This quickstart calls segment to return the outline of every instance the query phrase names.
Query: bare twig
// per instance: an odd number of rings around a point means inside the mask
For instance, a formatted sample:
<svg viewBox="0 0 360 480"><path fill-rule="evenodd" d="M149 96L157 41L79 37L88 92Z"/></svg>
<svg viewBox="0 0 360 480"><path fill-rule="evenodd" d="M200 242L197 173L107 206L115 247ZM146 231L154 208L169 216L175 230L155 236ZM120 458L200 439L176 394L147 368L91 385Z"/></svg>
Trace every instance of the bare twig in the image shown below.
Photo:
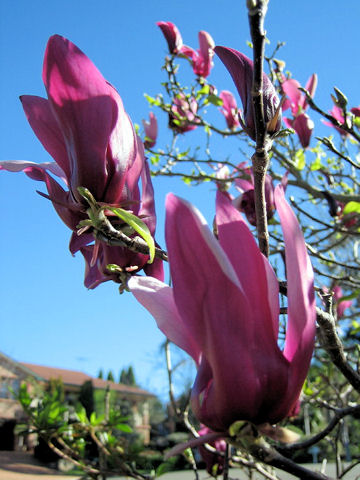
<svg viewBox="0 0 360 480"><path fill-rule="evenodd" d="M177 406L173 390L172 371L173 373L171 359L170 345L170 341L166 338L165 345L165 350L166 362L168 378L169 392L169 396L172 407L174 411L175 415L180 416L181 412Z"/></svg>

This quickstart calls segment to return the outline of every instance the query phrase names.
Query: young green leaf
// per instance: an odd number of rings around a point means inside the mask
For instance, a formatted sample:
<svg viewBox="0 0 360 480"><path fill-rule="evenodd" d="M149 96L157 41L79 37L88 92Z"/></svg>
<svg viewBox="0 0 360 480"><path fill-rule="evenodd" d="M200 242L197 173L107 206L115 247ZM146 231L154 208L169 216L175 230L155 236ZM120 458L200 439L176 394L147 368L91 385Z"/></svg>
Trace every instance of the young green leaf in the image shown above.
<svg viewBox="0 0 360 480"><path fill-rule="evenodd" d="M119 208L111 207L106 207L111 211L120 218L137 232L144 240L147 244L149 248L149 255L150 257L148 263L152 263L154 259L155 255L155 243L153 238L147 226L141 219L129 212L123 209Z"/></svg>

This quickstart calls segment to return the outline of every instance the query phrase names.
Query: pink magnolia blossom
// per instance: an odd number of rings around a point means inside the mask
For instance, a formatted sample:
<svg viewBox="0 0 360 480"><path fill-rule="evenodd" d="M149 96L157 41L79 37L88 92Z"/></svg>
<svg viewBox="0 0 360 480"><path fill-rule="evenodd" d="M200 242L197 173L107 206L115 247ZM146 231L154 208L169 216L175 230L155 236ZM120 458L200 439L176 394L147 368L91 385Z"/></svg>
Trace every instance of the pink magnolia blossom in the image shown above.
<svg viewBox="0 0 360 480"><path fill-rule="evenodd" d="M275 201L284 234L288 295L288 319L284 350L278 346L279 320L279 290L277 278L268 261L261 253L241 214L235 209L226 193L217 191L217 207L216 220L218 231L218 240L213 236L201 214L189 204L171 194L167 196L166 237L173 288L151 277L133 276L129 282L130 290L155 318L159 327L169 339L192 356L197 366L197 374L191 397L192 408L199 421L215 432L226 433L234 421L246 420L258 425L268 422L273 424L283 419L294 410L308 370L314 346L315 326L315 306L312 269L301 230L295 215L286 201L282 186L275 188Z"/></svg>
<svg viewBox="0 0 360 480"><path fill-rule="evenodd" d="M43 67L43 80L47 91L48 99L27 95L20 97L28 120L37 137L56 162L39 164L31 162L0 162L0 169L16 172L23 171L32 179L45 182L49 195L42 194L51 200L56 211L65 224L74 232L70 242L70 251L92 251L92 259L86 273L85 284L91 287L93 272L105 251L108 263L116 263L123 268L150 269L152 274L163 279L162 266L158 261L153 266L147 265L148 256L134 253L125 248L100 245L89 245L94 239L92 234L86 232L79 236L76 232L79 222L87 218L86 212L88 205L78 191L78 187L85 187L91 192L96 201L124 208L141 217L154 235L156 221L154 199L149 170L145 163L143 146L136 134L118 93L104 78L96 67L84 53L68 40L55 34L48 40ZM97 284L110 278L103 264L102 274L98 276ZM65 190L53 177L60 177L69 190ZM140 176L142 181L142 195L138 186Z"/></svg>
<svg viewBox="0 0 360 480"><path fill-rule="evenodd" d="M157 24L161 30L168 44L169 53L174 54L178 54L181 49L183 45L183 41L180 33L177 27L171 22L158 21Z"/></svg>
<svg viewBox="0 0 360 480"><path fill-rule="evenodd" d="M307 148L310 144L311 137L314 127L314 123L309 116L305 113L301 113L292 119L286 118L283 119L286 126L295 130L299 138L299 140L303 148Z"/></svg>
<svg viewBox="0 0 360 480"><path fill-rule="evenodd" d="M340 221L342 226L348 229L351 229L357 225L359 221L359 215L355 212L344 214L345 205L344 203L335 201L336 203L337 208L334 215L332 216L337 216L338 220Z"/></svg>
<svg viewBox="0 0 360 480"><path fill-rule="evenodd" d="M284 118L284 122L286 126L295 130L298 135L301 144L305 149L309 146L312 133L315 124L305 112L308 107L308 105L305 94L298 89L302 86L296 79L288 79L283 81L281 85L282 89L287 96L287 100L284 102L282 107L283 111L290 108L293 116L293 119ZM317 75L313 74L309 79L305 87L305 88L313 98L314 96L317 85Z"/></svg>
<svg viewBox="0 0 360 480"><path fill-rule="evenodd" d="M301 86L297 80L293 79L286 79L281 84L282 89L287 96L287 100L283 103L283 110L290 108L291 112L294 117L303 112L308 108L307 100L305 94L300 91L299 89ZM305 88L313 99L317 86L318 80L317 75L313 74L308 80L305 86Z"/></svg>
<svg viewBox="0 0 360 480"><path fill-rule="evenodd" d="M343 317L346 309L351 307L353 303L351 300L345 300L341 301L341 300L343 296L343 292L340 286L336 285L332 288L334 294L334 298L336 302L336 308L337 318L339 319Z"/></svg>
<svg viewBox="0 0 360 480"><path fill-rule="evenodd" d="M223 471L225 460L226 443L224 439L219 438L209 443L210 446L214 448L216 452L211 451L204 446L206 445L199 445L198 449L201 456L206 465L206 470L210 475L215 476L221 474ZM203 427L197 432L201 436L209 435L212 431L206 426L201 426ZM222 455L217 452L224 453Z"/></svg>
<svg viewBox="0 0 360 480"><path fill-rule="evenodd" d="M182 37L177 27L171 22L166 22L162 21L157 23L163 33L168 45L170 53L176 55L182 55L188 58L191 62L195 74L201 77L207 77L210 73L213 64L212 60L214 53L215 44L210 34L204 31L200 31L198 35L199 41L199 49L195 50L189 46L183 45Z"/></svg>
<svg viewBox="0 0 360 480"><path fill-rule="evenodd" d="M205 31L200 31L198 35L199 41L199 49L195 50L192 48L185 45L180 49L180 52L191 60L192 65L194 73L199 76L205 78L209 75L213 65L212 59L214 55L214 50L215 44L210 34Z"/></svg>
<svg viewBox="0 0 360 480"><path fill-rule="evenodd" d="M244 129L254 141L256 137L255 126L254 111L251 93L253 78L253 62L247 57L241 53L233 49L220 46L216 46L215 51L228 70L234 82L240 96L243 106L243 117L242 121ZM281 113L278 109L280 102L274 87L265 73L263 75L263 89L264 115L265 121L268 126L268 132L273 135L281 129Z"/></svg>
<svg viewBox="0 0 360 480"><path fill-rule="evenodd" d="M242 170L247 178L235 178L235 186L243 193L233 200L233 205L239 210L245 213L247 219L250 224L256 226L255 194L254 189L254 179L253 172L251 167L245 167L244 162L238 166L238 169ZM268 220L272 218L275 211L274 188L271 176L267 174L265 178L265 195L267 216Z"/></svg>
<svg viewBox="0 0 360 480"><path fill-rule="evenodd" d="M181 93L176 96L173 100L173 103L171 107L171 111L169 115L169 126L173 129L179 133L184 133L193 130L197 127L196 123L198 123L196 116L198 105L196 99L192 97L190 99Z"/></svg>
<svg viewBox="0 0 360 480"><path fill-rule="evenodd" d="M220 110L223 114L225 118L227 125L229 129L233 130L240 127L239 115L239 111L234 97L230 91L225 90L220 92L219 96L223 102L223 104Z"/></svg>
<svg viewBox="0 0 360 480"><path fill-rule="evenodd" d="M343 112L343 110L339 107L335 105L331 108L333 109L329 111L330 115L337 120L340 124L344 124L345 120ZM348 132L347 132L343 129L335 125L329 121L324 121L323 123L328 126L336 129L340 135L344 137L348 135Z"/></svg>
<svg viewBox="0 0 360 480"><path fill-rule="evenodd" d="M158 126L156 116L152 113L154 112L150 112L149 115L149 121L143 120L142 121L145 133L145 138L146 136L144 143L145 148L151 148L155 146L158 133Z"/></svg>
<svg viewBox="0 0 360 480"><path fill-rule="evenodd" d="M352 107L350 111L352 112L355 117L360 117L360 107Z"/></svg>

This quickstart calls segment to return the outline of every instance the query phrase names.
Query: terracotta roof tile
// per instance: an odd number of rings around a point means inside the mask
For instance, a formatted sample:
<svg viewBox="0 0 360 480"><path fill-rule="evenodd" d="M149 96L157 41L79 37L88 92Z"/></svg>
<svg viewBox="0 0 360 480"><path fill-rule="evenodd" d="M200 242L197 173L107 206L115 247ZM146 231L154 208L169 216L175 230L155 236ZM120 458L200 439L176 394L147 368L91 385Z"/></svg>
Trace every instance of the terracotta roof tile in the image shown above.
<svg viewBox="0 0 360 480"><path fill-rule="evenodd" d="M50 379L61 378L65 385L80 386L86 381L91 380L95 389L106 389L108 385L111 390L121 392L128 395L143 396L154 396L152 393L140 388L117 383L93 377L84 373L84 372L58 368L19 362L24 366L48 382Z"/></svg>

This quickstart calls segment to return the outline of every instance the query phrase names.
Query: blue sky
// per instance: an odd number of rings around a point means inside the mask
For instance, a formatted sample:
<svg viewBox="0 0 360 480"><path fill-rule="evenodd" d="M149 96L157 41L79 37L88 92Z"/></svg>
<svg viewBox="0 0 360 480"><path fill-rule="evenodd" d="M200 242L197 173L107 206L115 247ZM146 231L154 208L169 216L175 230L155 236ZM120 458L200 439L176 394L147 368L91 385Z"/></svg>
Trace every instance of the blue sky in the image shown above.
<svg viewBox="0 0 360 480"><path fill-rule="evenodd" d="M67 249L70 233L57 217L50 202L36 194L35 189L44 190L43 184L33 182L25 175L0 172L1 270L0 350L20 361L81 370L96 375L100 367L118 372L123 366L133 364L139 384L163 396L166 391L166 381L159 346L164 339L152 319L129 294L119 296L116 285L108 282L89 292L83 285L83 261L80 255L73 258ZM51 160L26 121L18 96L24 94L46 96L41 77L43 56L47 40L54 32L67 37L83 50L117 89L133 122L140 123L149 113L143 93L156 94L161 90L160 82L164 80L161 68L167 44L155 23L160 20L172 21L178 26L186 44L198 48L197 32L206 29L213 37L216 44L235 48L251 55L244 43L250 38L244 1L212 0L206 2L186 1L104 0L100 3L92 0L68 0L44 2L40 0L2 0L0 8L1 114L0 118L1 146L0 159L42 162ZM287 42L280 54L295 77L303 84L312 73L318 72L319 84L315 99L325 109L331 109L330 94L334 85L346 93L352 107L360 104L359 82L360 76L360 63L357 55L360 3L355 0L344 2L340 6L337 0L318 2L299 0L272 0L269 5L266 26L271 43L267 52L272 51L278 40ZM158 237L163 244L164 200L166 192L171 191L193 201L210 220L213 213L213 187L205 186L200 189L184 186L180 180L154 179L158 216ZM220 62L215 59L215 66L209 79L219 90L228 89L235 91L229 76ZM159 146L167 141L165 116L159 116ZM190 132L182 141L192 143L195 137ZM220 143L215 147L221 152L225 149Z"/></svg>

